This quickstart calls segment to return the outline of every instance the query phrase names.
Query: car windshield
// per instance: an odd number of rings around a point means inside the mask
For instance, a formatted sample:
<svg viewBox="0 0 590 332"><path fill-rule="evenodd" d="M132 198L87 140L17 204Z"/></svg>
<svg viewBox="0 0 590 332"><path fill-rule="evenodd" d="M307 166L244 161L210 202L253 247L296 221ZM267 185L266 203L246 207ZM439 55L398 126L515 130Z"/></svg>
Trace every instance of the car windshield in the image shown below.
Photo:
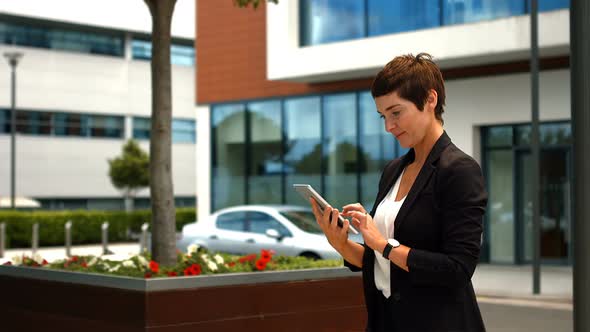
<svg viewBox="0 0 590 332"><path fill-rule="evenodd" d="M322 230L317 223L313 214L311 211L280 211L280 214L287 218L290 221L297 227L306 232L313 233L321 234Z"/></svg>

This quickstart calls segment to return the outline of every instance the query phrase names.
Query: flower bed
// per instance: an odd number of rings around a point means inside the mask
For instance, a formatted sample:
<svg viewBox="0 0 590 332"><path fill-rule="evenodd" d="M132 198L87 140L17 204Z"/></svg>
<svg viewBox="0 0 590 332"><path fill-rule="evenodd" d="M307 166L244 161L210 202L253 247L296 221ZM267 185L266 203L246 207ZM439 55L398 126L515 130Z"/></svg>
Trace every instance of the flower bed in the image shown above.
<svg viewBox="0 0 590 332"><path fill-rule="evenodd" d="M7 331L57 330L62 331L196 331L305 331L330 330L362 330L366 321L360 275L341 267L279 271L287 267L300 267L321 263L304 259L275 257L269 252L241 257L214 255L201 251L179 255L179 263L173 267L162 267L138 255L118 263L94 257L79 257L43 265L42 257L28 258L20 262L21 267L0 266L0 291L6 300L0 302L0 319Z"/></svg>

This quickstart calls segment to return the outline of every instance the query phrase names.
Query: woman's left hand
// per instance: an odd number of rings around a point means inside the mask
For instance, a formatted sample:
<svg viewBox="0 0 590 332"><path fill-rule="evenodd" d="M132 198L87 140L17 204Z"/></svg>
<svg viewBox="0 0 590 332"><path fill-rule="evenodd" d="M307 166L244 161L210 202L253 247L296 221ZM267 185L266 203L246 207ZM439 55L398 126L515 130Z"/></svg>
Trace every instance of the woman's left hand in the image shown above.
<svg viewBox="0 0 590 332"><path fill-rule="evenodd" d="M356 203L357 204L350 204L343 207L343 216L352 217L352 223L362 235L365 243L368 246L372 249L380 252L385 246L387 242L377 228L372 218L360 204Z"/></svg>

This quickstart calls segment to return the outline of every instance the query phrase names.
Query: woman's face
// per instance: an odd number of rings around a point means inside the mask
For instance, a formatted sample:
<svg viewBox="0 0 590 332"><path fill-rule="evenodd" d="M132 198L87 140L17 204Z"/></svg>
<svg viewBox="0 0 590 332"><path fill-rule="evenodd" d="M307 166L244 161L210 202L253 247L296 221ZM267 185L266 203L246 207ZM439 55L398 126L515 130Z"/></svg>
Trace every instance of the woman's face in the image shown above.
<svg viewBox="0 0 590 332"><path fill-rule="evenodd" d="M434 121L437 121L434 114L437 99L435 90L431 90L422 112L411 101L401 98L395 91L389 94L375 98L376 107L384 121L385 130L393 135L399 142L402 147L407 148L411 148L423 140L426 134L432 127Z"/></svg>

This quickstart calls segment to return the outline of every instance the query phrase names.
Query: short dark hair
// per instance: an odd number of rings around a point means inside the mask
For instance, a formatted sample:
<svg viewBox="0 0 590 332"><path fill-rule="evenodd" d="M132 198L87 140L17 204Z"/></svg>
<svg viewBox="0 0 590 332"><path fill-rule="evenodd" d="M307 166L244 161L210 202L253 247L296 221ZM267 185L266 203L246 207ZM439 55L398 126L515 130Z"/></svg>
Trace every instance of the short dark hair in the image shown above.
<svg viewBox="0 0 590 332"><path fill-rule="evenodd" d="M445 89L442 74L439 68L432 60L432 55L425 53L421 53L416 56L409 54L396 57L387 64L376 76L371 87L371 91L373 98L384 96L393 92L397 92L400 97L413 102L421 112L428 97L428 91L433 88L437 93L437 105L435 109L435 113L436 119L443 123L442 114L444 112L445 96Z"/></svg>

